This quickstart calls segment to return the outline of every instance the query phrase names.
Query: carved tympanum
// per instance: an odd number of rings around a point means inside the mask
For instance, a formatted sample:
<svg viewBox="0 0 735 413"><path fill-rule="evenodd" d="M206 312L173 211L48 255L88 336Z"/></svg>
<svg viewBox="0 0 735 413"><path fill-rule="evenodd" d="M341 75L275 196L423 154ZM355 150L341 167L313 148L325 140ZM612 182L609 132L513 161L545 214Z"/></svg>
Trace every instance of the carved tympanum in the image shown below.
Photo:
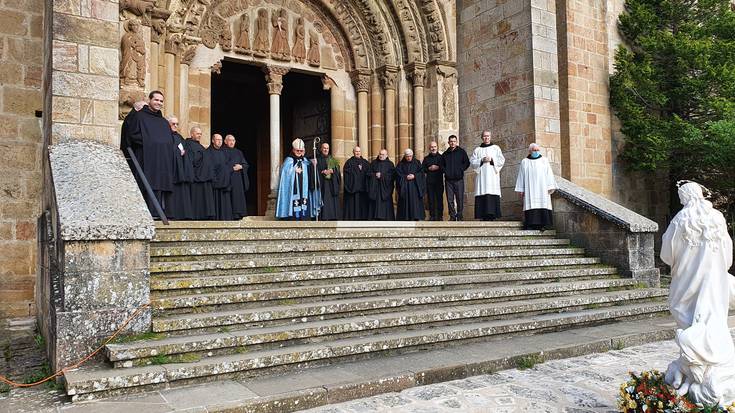
<svg viewBox="0 0 735 413"><path fill-rule="evenodd" d="M271 57L276 60L287 61L291 61L291 53L288 38L288 15L286 9L280 9L278 12L273 14L271 23L274 29L272 45L271 46Z"/></svg>
<svg viewBox="0 0 735 413"><path fill-rule="evenodd" d="M309 48L308 52L307 57L308 64L312 66L319 67L321 63L320 52L319 39L318 34L313 30L309 30Z"/></svg>
<svg viewBox="0 0 735 413"><path fill-rule="evenodd" d="M292 54L295 61L299 63L302 63L306 57L305 38L305 34L304 21L302 17L298 17L294 31L294 45L292 50Z"/></svg>
<svg viewBox="0 0 735 413"><path fill-rule="evenodd" d="M145 82L146 64L145 60L146 52L144 40L139 33L140 24L135 20L129 20L125 22L124 27L126 32L121 39L121 50L120 79L123 84L136 84L141 87L145 87Z"/></svg>
<svg viewBox="0 0 735 413"><path fill-rule="evenodd" d="M255 36L253 44L253 55L260 57L267 57L270 48L269 37L269 30L268 11L264 8L259 9L255 27Z"/></svg>
<svg viewBox="0 0 735 413"><path fill-rule="evenodd" d="M235 46L235 52L243 54L251 54L250 43L250 21L248 13L243 13L240 18L239 28L239 32Z"/></svg>

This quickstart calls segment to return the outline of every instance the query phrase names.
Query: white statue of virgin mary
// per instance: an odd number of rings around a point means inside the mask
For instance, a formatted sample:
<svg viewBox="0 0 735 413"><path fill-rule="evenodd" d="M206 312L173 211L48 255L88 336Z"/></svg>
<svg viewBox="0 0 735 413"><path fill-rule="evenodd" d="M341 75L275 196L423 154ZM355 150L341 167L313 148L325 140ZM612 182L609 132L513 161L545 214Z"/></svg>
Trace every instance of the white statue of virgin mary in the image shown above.
<svg viewBox="0 0 735 413"><path fill-rule="evenodd" d="M683 208L674 218L663 236L661 252L661 259L670 266L672 279L669 298L670 310L677 324L676 341L680 348L680 357L669 365L665 376L666 382L676 388L680 395L688 394L692 401L709 405L719 404L726 406L735 402L735 345L728 329L728 312L731 300L735 300L735 278L726 271L732 264L732 253L733 243L727 231L726 222L722 214L713 208L711 203L705 199L702 186L694 182L687 182L679 186L678 192Z"/></svg>

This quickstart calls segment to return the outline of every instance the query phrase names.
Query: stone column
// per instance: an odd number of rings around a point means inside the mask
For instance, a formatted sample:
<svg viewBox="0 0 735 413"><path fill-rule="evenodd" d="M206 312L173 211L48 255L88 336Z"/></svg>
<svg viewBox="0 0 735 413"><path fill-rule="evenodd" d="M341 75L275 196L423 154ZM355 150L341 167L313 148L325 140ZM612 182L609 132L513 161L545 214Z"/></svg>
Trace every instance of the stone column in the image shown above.
<svg viewBox="0 0 735 413"><path fill-rule="evenodd" d="M361 71L354 71L352 74L352 79L357 95L357 112L358 122L357 126L358 138L358 144L362 150L362 155L365 159L370 157L370 149L368 146L368 130L369 126L368 119L368 92L370 85L370 75L369 71L365 72Z"/></svg>
<svg viewBox="0 0 735 413"><path fill-rule="evenodd" d="M177 103L178 97L176 94L176 72L177 68L176 57L180 50L180 37L176 34L169 36L165 43L164 66L165 64L165 79L159 79L160 84L165 87L164 91L166 103L171 110L167 111L170 114L180 108Z"/></svg>
<svg viewBox="0 0 735 413"><path fill-rule="evenodd" d="M382 86L384 90L385 102L385 115L384 119L385 135L385 146L391 159L397 162L396 155L396 102L396 98L397 76L398 68L394 66L386 66L379 69L379 75Z"/></svg>
<svg viewBox="0 0 735 413"><path fill-rule="evenodd" d="M153 42L150 45L150 62L148 71L150 75L150 90L157 90L160 88L159 83L159 63L160 47L159 43Z"/></svg>
<svg viewBox="0 0 735 413"><path fill-rule="evenodd" d="M424 139L424 90L426 74L426 66L422 63L413 63L408 69L412 81L413 89L413 118L414 140L414 151L417 158L423 159L426 147Z"/></svg>
<svg viewBox="0 0 735 413"><path fill-rule="evenodd" d="M383 127L382 122L382 109L381 105L382 101L382 95L380 83L376 75L371 82L370 110L371 122L371 152L373 156L377 156L380 149L385 147L382 131Z"/></svg>
<svg viewBox="0 0 735 413"><path fill-rule="evenodd" d="M280 96L283 86L283 77L289 70L288 68L279 66L268 65L263 67L269 95L270 121L270 157L271 175L270 184L271 192L269 196L269 211L275 211L275 201L277 198L281 152L280 117Z"/></svg>

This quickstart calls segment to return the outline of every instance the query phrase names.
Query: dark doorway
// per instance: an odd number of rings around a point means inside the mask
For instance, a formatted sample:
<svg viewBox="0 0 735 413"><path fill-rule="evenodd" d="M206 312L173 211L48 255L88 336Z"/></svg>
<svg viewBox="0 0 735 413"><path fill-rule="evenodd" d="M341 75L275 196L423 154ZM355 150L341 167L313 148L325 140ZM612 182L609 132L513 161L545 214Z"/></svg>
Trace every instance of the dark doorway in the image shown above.
<svg viewBox="0 0 735 413"><path fill-rule="evenodd" d="M248 173L250 188L246 195L248 215L265 215L269 185L269 148L268 97L264 75L260 67L229 61L222 61L221 74L212 74L211 103L211 131L222 135L231 134L236 137L236 145L244 154L250 166Z"/></svg>
<svg viewBox="0 0 735 413"><path fill-rule="evenodd" d="M212 75L211 102L211 131L222 135L231 134L236 137L236 145L244 154L250 166L249 170L250 188L246 195L247 199L248 215L265 215L270 187L269 100L264 74L261 67L238 62L225 60L222 64L221 73ZM284 77L280 105L282 153L278 162L282 162L291 149L291 141L298 136L306 142L307 156L312 157L312 143L315 137L319 136L322 142L330 142L330 101L329 92L324 90L320 77L297 72L290 72Z"/></svg>

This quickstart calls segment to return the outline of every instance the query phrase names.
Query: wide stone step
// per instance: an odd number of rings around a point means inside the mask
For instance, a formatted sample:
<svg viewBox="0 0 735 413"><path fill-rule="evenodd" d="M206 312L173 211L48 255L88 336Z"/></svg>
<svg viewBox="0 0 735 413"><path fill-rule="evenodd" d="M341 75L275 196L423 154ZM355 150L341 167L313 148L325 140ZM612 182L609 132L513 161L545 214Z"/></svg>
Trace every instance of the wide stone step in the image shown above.
<svg viewBox="0 0 735 413"><path fill-rule="evenodd" d="M262 303L256 302L255 308L244 306L235 310L221 311L217 306L229 299L239 303L248 303L247 293L234 297L226 295L222 297L200 296L189 297L189 306L183 308L196 308L196 313L190 312L152 318L152 328L153 332L169 332L181 330L203 329L237 325L246 326L262 326L266 324L281 324L295 320L306 322L315 318L322 319L357 314L377 313L391 311L401 308L419 308L433 306L447 306L471 303L504 301L587 292L614 289L633 288L637 286L637 281L632 279L603 279L556 283L532 284L450 291L392 295L376 297L365 297L297 304L286 302L270 307L262 307ZM206 312L203 302L208 302L214 311Z"/></svg>
<svg viewBox="0 0 735 413"><path fill-rule="evenodd" d="M314 283L342 282L346 279L360 279L365 278L374 279L407 277L423 275L430 276L471 271L518 272L533 272L556 269L577 269L581 266L600 265L600 258L593 257L541 258L536 257L520 260L507 260L439 263L408 265L376 266L363 266L344 268L309 270L293 270L286 267L281 269L273 268L247 270L239 269L220 275L184 273L180 274L175 272L151 274L151 290L181 289L230 285L247 285L251 288L265 288L278 285L310 285Z"/></svg>
<svg viewBox="0 0 735 413"><path fill-rule="evenodd" d="M153 297L150 302L154 309L190 308L224 304L261 302L265 304L277 300L290 300L290 305L297 302L327 299L352 297L382 296L404 292L446 291L454 289L484 287L498 282L498 274L485 275L478 274L474 275L408 278L324 285L253 290L240 290L220 292L199 292ZM579 273L553 272L555 273L544 272L545 277L524 273L518 274L514 277L504 277L506 281L503 285L510 283L517 286L530 283L549 282L591 277L580 277Z"/></svg>
<svg viewBox="0 0 735 413"><path fill-rule="evenodd" d="M476 237L459 237L448 239L412 238L393 238L366 240L362 239L341 239L338 243L332 240L326 241L295 242L291 241L276 242L252 241L223 242L214 244L207 242L169 242L153 244L150 249L151 260L163 261L175 257L207 257L211 256L222 257L233 255L258 254L288 254L348 253L353 251L374 250L388 251L395 250L407 251L417 249L457 249L470 248L474 249L485 248L557 246L569 246L569 240L564 239L533 237L516 237L498 238Z"/></svg>
<svg viewBox="0 0 735 413"><path fill-rule="evenodd" d="M452 228L398 229L369 229L361 230L357 229L307 228L271 229L242 228L232 229L183 229L157 232L153 242L198 241L221 241L276 240L290 241L307 238L311 240L364 239L378 239L407 237L438 238L467 237L555 237L554 230L547 231L523 230L518 226L503 228L465 228L460 231Z"/></svg>
<svg viewBox="0 0 735 413"><path fill-rule="evenodd" d="M301 221L279 220L268 220L261 217L247 217L239 221L170 221L168 226L157 221L156 226L156 232L167 232L191 229L204 230L241 229L301 229L358 230L381 229L404 230L415 230L445 228L461 229L474 228L522 228L522 222L510 220L506 221L381 221Z"/></svg>
<svg viewBox="0 0 735 413"><path fill-rule="evenodd" d="M275 288L263 288L253 289L248 276L230 276L176 279L154 279L151 283L152 298L156 299L180 295L230 291L240 291L244 289L263 296L278 297L270 299L281 299L324 295L370 293L377 294L387 290L395 290L423 288L450 288L467 284L500 284L515 283L522 284L532 282L566 280L609 276L617 273L615 267L595 267L591 268L568 268L557 270L514 272L495 272L484 270L456 270L441 276L440 271L422 274L406 273L406 277L384 278L374 276L367 280L362 277L352 280L337 279L328 281L343 281L296 286L292 285L282 286L272 283ZM412 275L421 275L418 277L409 277Z"/></svg>
<svg viewBox="0 0 735 413"><path fill-rule="evenodd" d="M527 300L515 302L460 306L416 311L393 312L367 316L359 316L321 321L315 321L283 326L249 329L224 333L174 337L121 344L111 344L106 347L106 354L116 367L127 367L150 364L152 357L168 356L192 353L198 357L205 357L219 354L244 351L242 347L309 339L325 340L359 334L376 334L384 332L388 329L407 328L418 325L425 329L428 324L432 325L466 322L474 322L492 317L516 317L522 314L568 311L584 307L607 305L616 305L632 301L666 297L667 291L663 289L641 289Z"/></svg>
<svg viewBox="0 0 735 413"><path fill-rule="evenodd" d="M376 265L397 265L401 263L412 264L423 261L466 260L476 260L541 256L545 257L566 256L581 256L585 253L583 248L548 248L487 250L443 251L421 251L401 252L377 254L373 253L365 254L361 253L353 254L317 256L291 256L287 254L278 257L258 256L240 260L175 261L167 262L151 262L150 267L151 273L156 273L216 271L261 268L294 267L335 266L346 267L363 266L367 264Z"/></svg>
<svg viewBox="0 0 735 413"><path fill-rule="evenodd" d="M187 383L193 380L212 380L218 377L244 376L261 374L262 369L299 364L298 368L330 359L351 360L358 357L389 352L406 352L429 346L440 346L448 343L482 339L497 335L570 328L574 326L607 322L614 320L655 315L668 310L664 302L631 305L557 314L544 314L519 319L501 320L414 330L331 341L327 347L321 343L312 343L276 349L213 357L190 363L155 365L125 369L86 370L82 369L65 372L67 394L74 400L79 400L112 394L116 391L181 382Z"/></svg>

